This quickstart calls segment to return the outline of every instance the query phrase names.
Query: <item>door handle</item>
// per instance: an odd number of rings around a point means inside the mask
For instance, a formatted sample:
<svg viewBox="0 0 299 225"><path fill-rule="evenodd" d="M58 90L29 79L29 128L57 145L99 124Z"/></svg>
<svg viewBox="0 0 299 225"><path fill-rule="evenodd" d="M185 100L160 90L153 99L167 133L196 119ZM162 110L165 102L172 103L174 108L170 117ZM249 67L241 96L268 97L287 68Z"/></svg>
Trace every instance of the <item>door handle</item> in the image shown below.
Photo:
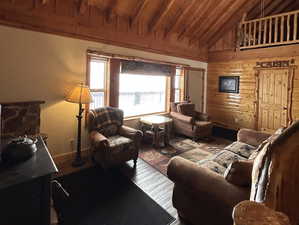
<svg viewBox="0 0 299 225"><path fill-rule="evenodd" d="M283 110L287 110L288 108L287 107L283 107Z"/></svg>

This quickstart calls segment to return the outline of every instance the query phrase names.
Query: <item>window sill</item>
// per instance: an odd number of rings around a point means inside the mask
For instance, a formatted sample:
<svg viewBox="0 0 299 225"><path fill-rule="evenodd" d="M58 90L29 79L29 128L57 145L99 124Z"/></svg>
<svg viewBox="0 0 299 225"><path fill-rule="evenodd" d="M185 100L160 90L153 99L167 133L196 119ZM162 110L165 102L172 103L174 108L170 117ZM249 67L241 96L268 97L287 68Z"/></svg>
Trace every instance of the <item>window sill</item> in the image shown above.
<svg viewBox="0 0 299 225"><path fill-rule="evenodd" d="M141 117L153 115L166 115L170 113L168 112L161 112L157 113L153 113L140 115L136 116L126 117L125 116L124 121L136 120L141 118Z"/></svg>

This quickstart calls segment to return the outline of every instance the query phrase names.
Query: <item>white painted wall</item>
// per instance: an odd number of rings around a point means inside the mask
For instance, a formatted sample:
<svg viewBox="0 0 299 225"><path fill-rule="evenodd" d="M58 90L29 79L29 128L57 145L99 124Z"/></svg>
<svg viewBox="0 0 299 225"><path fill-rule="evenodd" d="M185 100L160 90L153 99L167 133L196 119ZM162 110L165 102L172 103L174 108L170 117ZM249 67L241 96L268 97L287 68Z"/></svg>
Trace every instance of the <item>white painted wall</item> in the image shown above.
<svg viewBox="0 0 299 225"><path fill-rule="evenodd" d="M70 88L77 83L85 81L86 71L86 50L91 49L103 51L111 53L136 56L152 59L188 64L193 67L207 68L207 64L202 62L142 51L82 40L25 30L2 26L0 26L0 102L13 101L36 100L45 100L46 104L42 105L41 122L41 132L47 133L49 137L48 143L51 154L55 155L71 151L70 144L71 139L76 139L77 125L75 117L78 109L78 105L70 103L64 101L64 97ZM87 138L87 133L83 132L82 136L83 140L82 147L84 148L88 147ZM196 95L196 93L191 93L191 95Z"/></svg>

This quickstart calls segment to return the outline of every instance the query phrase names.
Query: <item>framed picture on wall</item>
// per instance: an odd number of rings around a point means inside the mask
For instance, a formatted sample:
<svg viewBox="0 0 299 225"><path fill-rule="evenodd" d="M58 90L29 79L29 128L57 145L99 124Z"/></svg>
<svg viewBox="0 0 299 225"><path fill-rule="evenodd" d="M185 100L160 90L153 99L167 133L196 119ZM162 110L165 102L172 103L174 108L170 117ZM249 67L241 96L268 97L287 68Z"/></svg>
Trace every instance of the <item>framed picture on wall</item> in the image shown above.
<svg viewBox="0 0 299 225"><path fill-rule="evenodd" d="M239 93L239 76L220 76L219 79L219 92L230 93Z"/></svg>

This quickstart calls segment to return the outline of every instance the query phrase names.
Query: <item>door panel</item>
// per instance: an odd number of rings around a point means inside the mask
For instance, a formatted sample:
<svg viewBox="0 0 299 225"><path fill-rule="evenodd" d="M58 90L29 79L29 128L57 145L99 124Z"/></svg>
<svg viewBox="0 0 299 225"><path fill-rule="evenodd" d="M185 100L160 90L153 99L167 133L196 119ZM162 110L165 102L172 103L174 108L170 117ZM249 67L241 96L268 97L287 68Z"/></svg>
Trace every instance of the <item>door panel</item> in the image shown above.
<svg viewBox="0 0 299 225"><path fill-rule="evenodd" d="M267 70L259 70L259 85L258 108L258 129L267 132L272 133L276 130L282 126L287 126L288 122L287 114L288 110L288 85L289 73L288 69L271 69Z"/></svg>
<svg viewBox="0 0 299 225"><path fill-rule="evenodd" d="M188 82L188 88L189 93L188 93L192 102L194 103L197 111L201 112L203 111L204 97L204 74L202 71L192 70L188 70L188 77L189 75Z"/></svg>

